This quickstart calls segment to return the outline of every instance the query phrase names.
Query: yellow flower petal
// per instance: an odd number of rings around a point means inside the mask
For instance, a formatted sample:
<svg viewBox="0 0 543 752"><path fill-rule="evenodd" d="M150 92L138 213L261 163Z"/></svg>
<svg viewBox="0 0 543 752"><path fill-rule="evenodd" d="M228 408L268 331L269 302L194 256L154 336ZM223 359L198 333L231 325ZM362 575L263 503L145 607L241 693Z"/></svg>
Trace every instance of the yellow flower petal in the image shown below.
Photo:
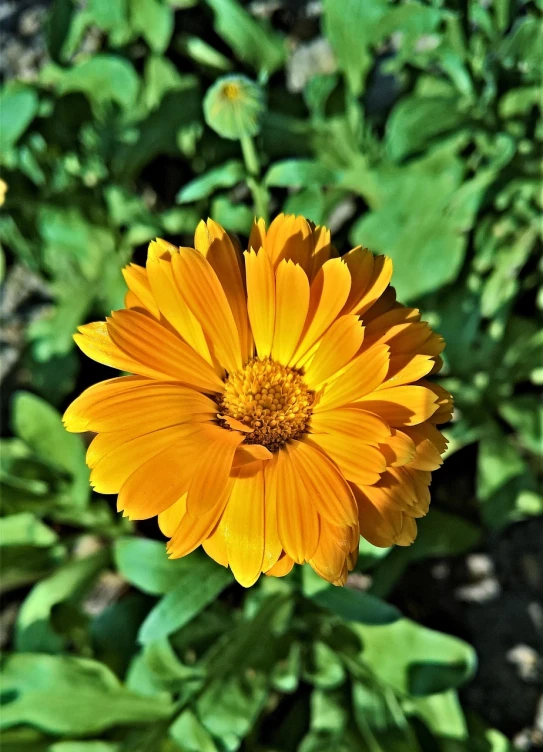
<svg viewBox="0 0 543 752"><path fill-rule="evenodd" d="M392 428L392 435L383 441L378 447L385 458L387 466L398 467L408 464L416 457L416 449L415 444L409 436L398 430Z"/></svg>
<svg viewBox="0 0 543 752"><path fill-rule="evenodd" d="M85 430L97 432L116 431L121 424L124 430L141 429L147 432L190 421L195 422L211 421L216 413L217 406L211 399L195 391L179 385L165 382L153 382L140 385L116 394L104 395L86 409L87 424Z"/></svg>
<svg viewBox="0 0 543 752"><path fill-rule="evenodd" d="M347 369L340 375L338 379L325 389L314 409L314 413L332 409L356 402L369 395L383 382L389 367L389 354L388 347L384 345L378 345L365 351L352 360ZM377 411L362 404L362 409L372 412Z"/></svg>
<svg viewBox="0 0 543 752"><path fill-rule="evenodd" d="M107 326L112 342L138 364L136 372L143 373L148 363L157 378L161 380L176 380L189 386L207 392L221 392L224 384L210 365L188 345L154 320L144 314L131 310L113 311L111 317L107 319Z"/></svg>
<svg viewBox="0 0 543 752"><path fill-rule="evenodd" d="M188 490L203 444L199 427L193 424L182 434L176 442L142 464L126 479L118 495L118 511L125 510L130 519L147 519L157 515L173 504Z"/></svg>
<svg viewBox="0 0 543 752"><path fill-rule="evenodd" d="M195 519L187 513L183 515L172 537L167 546L168 555L172 558L179 558L189 554L205 541L211 534L221 519L233 486L233 479L228 479L222 490L215 505Z"/></svg>
<svg viewBox="0 0 543 752"><path fill-rule="evenodd" d="M94 446L94 451L99 458L92 470L90 478L93 486L98 493L118 493L124 483L130 475L148 460L158 454L169 446L183 440L189 429L186 425L175 426L144 434L127 440L127 432L121 431L117 434L100 434L93 440L91 447L96 443L101 445L100 450Z"/></svg>
<svg viewBox="0 0 543 752"><path fill-rule="evenodd" d="M309 563L312 568L324 579L335 584L342 580L346 579L346 562L347 554L338 542L338 538L342 536L343 530L339 528L335 528L328 524L322 524L318 548Z"/></svg>
<svg viewBox="0 0 543 752"><path fill-rule="evenodd" d="M419 470L431 471L436 470L443 462L441 455L445 452L447 445L447 441L439 431L430 423L426 422L413 427L407 427L403 429L404 433L409 436L414 443L416 448L416 454L409 466Z"/></svg>
<svg viewBox="0 0 543 752"><path fill-rule="evenodd" d="M72 337L83 353L97 362L123 371L127 371L155 379L165 379L164 375L153 368L132 358L112 341L106 322L95 322L79 327L79 332Z"/></svg>
<svg viewBox="0 0 543 752"><path fill-rule="evenodd" d="M248 360L252 355L252 336L247 315L246 295L243 277L243 269L242 256L235 247L232 240L222 227L211 219L207 219L207 223L200 221L195 234L195 247L207 260L214 270L224 290L234 317L238 331L243 361Z"/></svg>
<svg viewBox="0 0 543 752"><path fill-rule="evenodd" d="M305 323L309 307L310 286L307 276L303 269L291 261L284 260L277 266L276 277L276 307L272 354L273 358L286 366L291 358L297 345Z"/></svg>
<svg viewBox="0 0 543 752"><path fill-rule="evenodd" d="M166 509L158 514L158 522L160 530L166 537L171 538L175 533L182 519L186 513L186 492L179 499Z"/></svg>
<svg viewBox="0 0 543 752"><path fill-rule="evenodd" d="M291 441L288 446L288 452L299 475L303 480L306 492L313 501L320 515L332 524L341 525L355 525L357 518L356 506L349 485L333 463L320 449L320 441L325 438L324 434L317 437L305 437L304 441ZM379 454L372 447L366 446L365 450Z"/></svg>
<svg viewBox="0 0 543 752"><path fill-rule="evenodd" d="M374 257L367 249L357 247L346 254L343 259L348 267L352 277L352 284L349 296L342 313L350 313L361 315L373 305L383 293L390 282L393 266L390 258L383 256Z"/></svg>
<svg viewBox="0 0 543 752"><path fill-rule="evenodd" d="M157 319L160 317L160 311L150 286L150 284L147 273L145 269L135 264L130 264L122 270L123 276L129 289L136 297L139 302Z"/></svg>
<svg viewBox="0 0 543 752"><path fill-rule="evenodd" d="M227 484L232 467L233 459L237 448L245 438L244 434L216 427L211 425L208 429L208 436L205 447L201 451L199 461L193 469L193 476L188 490L187 503L187 512L194 519L200 517L211 509L219 500Z"/></svg>
<svg viewBox="0 0 543 752"><path fill-rule="evenodd" d="M88 388L70 404L63 416L63 422L67 430L71 432L83 432L89 430L89 413L92 413L92 409L104 399L122 394L141 386L156 383L143 377L126 376L111 379L98 383Z"/></svg>
<svg viewBox="0 0 543 752"><path fill-rule="evenodd" d="M348 268L341 259L331 259L322 266L311 285L309 308L308 314L300 342L291 361L291 365L299 365L305 355L320 338L332 324L344 305L350 290L351 280Z"/></svg>
<svg viewBox="0 0 543 752"><path fill-rule="evenodd" d="M294 565L294 561L291 557L284 553L278 560L275 565L266 571L265 574L269 576L280 577L286 576L292 569Z"/></svg>
<svg viewBox="0 0 543 752"><path fill-rule="evenodd" d="M357 316L340 316L332 325L324 335L315 354L305 369L304 380L313 389L317 389L323 382L332 377L352 360L361 347L364 337L364 328Z"/></svg>
<svg viewBox="0 0 543 752"><path fill-rule="evenodd" d="M262 248L264 248L266 235L266 228L264 220L262 218L256 219L255 217L251 230L247 246L248 250L258 251Z"/></svg>
<svg viewBox="0 0 543 752"><path fill-rule="evenodd" d="M238 446L234 455L232 467L235 468L248 463L258 461L266 461L272 459L273 457L272 453L264 446L257 444L243 444Z"/></svg>
<svg viewBox="0 0 543 752"><path fill-rule="evenodd" d="M353 484L353 490L358 507L360 532L363 537L375 546L382 547L388 547L393 545L401 539L407 517L403 512L391 507L388 495L376 485L365 487L359 487Z"/></svg>
<svg viewBox="0 0 543 752"><path fill-rule="evenodd" d="M340 408L313 414L310 423L311 434L330 433L338 433L346 438L361 442L369 445L376 446L385 441L391 434L391 428L379 417L363 410L356 408Z"/></svg>
<svg viewBox="0 0 543 752"><path fill-rule="evenodd" d="M232 489L225 513L225 525L224 534L229 565L237 581L244 587L250 587L258 578L261 572L264 550L265 520L264 487L264 475L261 461L240 466L236 471Z"/></svg>
<svg viewBox="0 0 543 752"><path fill-rule="evenodd" d="M336 432L323 434L312 434L306 438L304 442L317 447L333 461L347 480L365 485L369 485L378 481L381 473L386 470L386 459L378 449L363 442ZM342 519L341 523L352 524L350 520ZM329 521L339 521L337 516ZM338 511L334 509L334 516Z"/></svg>
<svg viewBox="0 0 543 752"><path fill-rule="evenodd" d="M241 346L237 326L227 298L215 271L203 255L194 249L180 247L180 252L173 256L171 261L175 279L188 306L212 342L215 354L221 365L229 371L239 370L242 365Z"/></svg>
<svg viewBox="0 0 543 752"><path fill-rule="evenodd" d="M313 232L311 227L305 218L299 216L279 214L272 222L266 234L263 245L271 260L275 269L283 259L290 260L299 265L307 272L309 268L314 247Z"/></svg>
<svg viewBox="0 0 543 752"><path fill-rule="evenodd" d="M181 336L185 342L189 345L209 363L213 363L202 327L188 307L174 278L172 266L170 258L165 259L155 255L148 257L147 264L148 277L161 313Z"/></svg>
<svg viewBox="0 0 543 752"><path fill-rule="evenodd" d="M330 258L334 258L338 256L336 249L331 245L331 234L328 228L322 226L318 226L313 229L313 237L314 247L307 272L310 281L312 281L320 269Z"/></svg>
<svg viewBox="0 0 543 752"><path fill-rule="evenodd" d="M451 420L453 411L453 397L439 384L422 379L419 384L432 392L433 392L436 397L437 410L431 415L430 422L437 425L444 423L446 423Z"/></svg>
<svg viewBox="0 0 543 752"><path fill-rule="evenodd" d="M224 523L225 515L223 514L221 518L211 533L206 539L202 541L202 546L207 555L222 566L227 567L229 565L224 532Z"/></svg>
<svg viewBox="0 0 543 752"><path fill-rule="evenodd" d="M277 516L277 504L275 495L271 494L266 482L265 485L265 538L264 553L262 565L262 571L267 572L276 565L282 552L282 544L279 536Z"/></svg>
<svg viewBox="0 0 543 752"><path fill-rule="evenodd" d="M260 359L271 355L275 323L275 282L273 269L269 257L264 250L258 252L250 251L245 253L247 293L247 305L248 313L257 353Z"/></svg>
<svg viewBox="0 0 543 752"><path fill-rule="evenodd" d="M430 356L418 354L413 355L410 354L406 355L391 355L389 369L386 378L376 389L379 390L412 383L417 381L427 374L433 369L434 361Z"/></svg>
<svg viewBox="0 0 543 752"><path fill-rule="evenodd" d="M319 534L319 520L317 512L311 501L303 480L292 460L288 445L275 454L273 460L265 464L267 491L275 501L277 512L278 532L284 551L297 563L302 563L312 557L318 544Z"/></svg>
<svg viewBox="0 0 543 752"><path fill-rule="evenodd" d="M421 423L431 417L438 408L436 395L428 388L421 386L399 386L381 390L376 393L366 395L359 400L359 405L363 409L378 415L393 427L411 426Z"/></svg>

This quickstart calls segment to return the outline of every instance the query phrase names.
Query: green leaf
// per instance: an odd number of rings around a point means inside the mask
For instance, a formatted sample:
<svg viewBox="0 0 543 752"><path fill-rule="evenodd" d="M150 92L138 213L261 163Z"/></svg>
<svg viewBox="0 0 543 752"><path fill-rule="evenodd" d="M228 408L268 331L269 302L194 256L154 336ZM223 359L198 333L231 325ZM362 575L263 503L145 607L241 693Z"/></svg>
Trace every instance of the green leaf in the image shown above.
<svg viewBox="0 0 543 752"><path fill-rule="evenodd" d="M523 459L510 436L506 436L495 423L479 443L477 471L477 493L483 517L486 523L494 528L500 528L509 522L520 519L527 515L538 515L543 509L543 499L538 491L538 484L533 472Z"/></svg>
<svg viewBox="0 0 543 752"><path fill-rule="evenodd" d="M372 56L370 50L372 44L378 45L382 37L380 26L387 11L387 5L386 0L375 0L370 3L362 3L358 0L324 0L324 11L325 33L333 48L337 58L339 67L342 71L353 94L360 95L364 90L366 77L373 63Z"/></svg>
<svg viewBox="0 0 543 752"><path fill-rule="evenodd" d="M465 718L457 694L453 689L446 692L413 699L409 704L432 732L438 736L450 739L464 740L468 738L468 732Z"/></svg>
<svg viewBox="0 0 543 752"><path fill-rule="evenodd" d="M270 75L282 65L285 57L285 48L282 38L275 32L266 28L255 20L236 0L205 0L206 4L214 11L215 17L214 28L216 32L232 49L238 58L243 62L251 66L260 73Z"/></svg>
<svg viewBox="0 0 543 752"><path fill-rule="evenodd" d="M488 318L493 318L503 306L515 297L518 291L520 282L520 273L536 246L538 230L535 224L522 229L520 233L512 238L507 238L504 247L495 252L493 261L494 267L491 273L485 281L482 292L481 301L481 314Z"/></svg>
<svg viewBox="0 0 543 752"><path fill-rule="evenodd" d="M123 29L127 21L128 15L127 13L129 0L89 0L87 11L93 23L99 26L102 30L110 32Z"/></svg>
<svg viewBox="0 0 543 752"><path fill-rule="evenodd" d="M183 77L183 86L178 90L168 92L163 98L159 106L150 113L146 119L138 123L138 136L133 142L122 144L112 157L111 168L114 175L125 184L134 179L144 167L159 155L166 154L177 157L179 153L178 138L180 131L189 131L196 136L199 131L201 116L201 96L197 80L193 77Z"/></svg>
<svg viewBox="0 0 543 752"><path fill-rule="evenodd" d="M185 185L178 193L176 199L178 203L189 203L207 197L219 188L228 188L232 187L245 178L245 169L243 163L238 160L231 160L221 165L210 169L202 175L197 177Z"/></svg>
<svg viewBox="0 0 543 752"><path fill-rule="evenodd" d="M234 676L220 680L213 680L195 702L197 714L204 726L212 736L221 742L227 752L233 752L239 748L240 742L250 731L268 696L268 686L267 677L259 673L255 673L246 678Z"/></svg>
<svg viewBox="0 0 543 752"><path fill-rule="evenodd" d="M190 682L195 682L200 686L205 675L204 671L198 666L188 666L182 663L173 649L167 637L162 639L145 645L143 651L143 657L148 668L165 684L173 689L180 686L185 686Z"/></svg>
<svg viewBox="0 0 543 752"><path fill-rule="evenodd" d="M185 752L218 752L217 747L209 734L192 711L186 710L178 716L178 717L169 729L169 734L173 740L179 743Z"/></svg>
<svg viewBox="0 0 543 752"><path fill-rule="evenodd" d="M224 588L232 583L232 576L229 571L219 566L212 560L202 555L193 554L187 559L188 565L179 575L177 583L151 611L141 627L139 635L140 641L145 644L162 638L180 629L189 622L220 594Z"/></svg>
<svg viewBox="0 0 543 752"><path fill-rule="evenodd" d="M349 718L348 707L346 706L344 694L341 692L333 692L316 689L311 693L311 728L316 731L325 732L336 734L343 732L347 725Z"/></svg>
<svg viewBox="0 0 543 752"><path fill-rule="evenodd" d="M417 521L418 533L414 544L405 550L409 555L409 559L413 561L430 557L453 556L470 551L479 543L481 536L481 529L476 525L461 517L438 508L432 508L427 516Z"/></svg>
<svg viewBox="0 0 543 752"><path fill-rule="evenodd" d="M529 86L527 87L520 87L506 91L500 100L499 105L500 116L505 119L515 117L528 115L529 111L539 102L540 94L539 86Z"/></svg>
<svg viewBox="0 0 543 752"><path fill-rule="evenodd" d="M13 409L13 426L15 434L23 439L39 459L56 469L68 473L71 479L69 503L80 508L86 505L90 495L89 480L89 472L85 462L85 448L79 436L67 432L57 411L44 400L27 392L17 392L14 398Z"/></svg>
<svg viewBox="0 0 543 752"><path fill-rule="evenodd" d="M155 595L163 594L173 589L182 577L188 573L193 565L192 560L188 558L169 560L164 543L144 538L130 537L124 537L116 540L114 544L114 554L116 566L121 574L133 585L144 592Z"/></svg>
<svg viewBox="0 0 543 752"><path fill-rule="evenodd" d="M86 95L99 115L102 111L103 104L114 102L127 111L134 106L137 98L140 84L139 78L133 66L124 58L106 54L98 54L69 69L65 69L51 63L43 68L41 72L41 81L44 85L52 87L60 96L73 92L80 92Z"/></svg>
<svg viewBox="0 0 543 752"><path fill-rule="evenodd" d="M221 71L230 71L233 67L233 62L206 42L198 37L190 35L181 35L176 41L176 45L179 50L197 63L217 69Z"/></svg>
<svg viewBox="0 0 543 752"><path fill-rule="evenodd" d="M166 5L162 0L130 0L129 6L133 30L141 34L154 52L163 53L167 48L173 32L174 24L173 10Z"/></svg>
<svg viewBox="0 0 543 752"><path fill-rule="evenodd" d="M37 93L34 89L15 84L5 87L0 93L0 109L2 120L2 126L0 130L0 151L3 153L12 148L25 131L36 115L38 110L39 102Z"/></svg>
<svg viewBox="0 0 543 752"><path fill-rule="evenodd" d="M34 515L29 512L23 512L0 519L0 547L30 546L41 547L49 547L55 544L58 540L58 535Z"/></svg>
<svg viewBox="0 0 543 752"><path fill-rule="evenodd" d="M70 0L53 0L51 5L46 24L47 45L50 56L54 61L59 62L62 49L72 23L75 12L75 8Z"/></svg>
<svg viewBox="0 0 543 752"><path fill-rule="evenodd" d="M63 639L52 627L50 621L53 608L77 595L82 595L107 562L107 551L103 550L86 558L69 562L59 569L55 573L36 584L25 600L19 612L17 620L15 642L17 649L22 652L56 652L63 646Z"/></svg>
<svg viewBox="0 0 543 752"><path fill-rule="evenodd" d="M526 448L537 454L541 454L543 451L542 441L543 431L543 406L537 396L528 394L516 396L500 404L498 409L501 416L518 432L520 439Z"/></svg>
<svg viewBox="0 0 543 752"><path fill-rule="evenodd" d="M145 107L145 111L149 112L157 108L166 94L171 91L181 90L185 87L187 83L192 83L192 79L188 76L184 77L180 75L175 66L171 61L164 57L157 55L150 55L146 61L144 75L144 86L141 94Z"/></svg>
<svg viewBox="0 0 543 752"><path fill-rule="evenodd" d="M337 181L338 177L335 171L318 162L309 160L287 160L273 164L269 169L265 177L265 185L272 187L299 187L308 188L312 186L323 186L334 185Z"/></svg>
<svg viewBox="0 0 543 752"><path fill-rule="evenodd" d="M498 50L498 55L506 68L521 67L525 78L536 82L543 62L543 55L540 42L540 24L537 18L533 16L524 16L517 19L511 31L502 41Z"/></svg>
<svg viewBox="0 0 543 752"><path fill-rule="evenodd" d="M279 691L285 693L290 693L295 692L299 684L301 669L301 644L297 642L293 642L290 647L286 658L278 662L274 668L271 676L271 680L274 688Z"/></svg>
<svg viewBox="0 0 543 752"><path fill-rule="evenodd" d="M4 704L0 721L0 728L7 729L23 724L29 725L50 734L79 736L96 733L120 724L145 724L169 717L174 709L167 702L137 695L125 690L113 673L104 665L92 660L65 656L52 656L36 654L13 654L5 658L3 668L3 693L12 700Z"/></svg>
<svg viewBox="0 0 543 752"><path fill-rule="evenodd" d="M290 194L286 200L282 211L287 214L301 215L319 225L325 224L326 218L326 206L325 197L322 190L316 187L301 190Z"/></svg>
<svg viewBox="0 0 543 752"><path fill-rule="evenodd" d="M321 641L317 641L313 643L304 663L302 676L303 675L304 680L317 687L325 689L331 689L340 686L345 681L345 670L339 657L334 650L325 643Z"/></svg>
<svg viewBox="0 0 543 752"><path fill-rule="evenodd" d="M513 444L508 440L496 426L492 436L484 437L479 445L478 460L478 479L477 486L479 498L483 501L488 500L493 494L510 480L524 471L524 464Z"/></svg>
<svg viewBox="0 0 543 752"><path fill-rule="evenodd" d="M64 741L53 744L48 748L47 752L121 752L120 744L114 742L100 741L84 741L80 742L70 741Z"/></svg>
<svg viewBox="0 0 543 752"><path fill-rule="evenodd" d="M394 285L402 302L412 301L455 280L464 259L468 231L472 225L479 204L486 188L495 175L495 167L482 171L470 181L463 182L464 165L455 155L457 145L441 147L422 159L399 168L385 166L359 178L359 190L374 209L354 224L349 238L354 245L362 245L377 253L383 253L391 257L394 263Z"/></svg>
<svg viewBox="0 0 543 752"><path fill-rule="evenodd" d="M329 587L313 596L312 600L320 606L329 610L347 620L368 624L389 624L401 618L401 614L395 607L368 593L344 588Z"/></svg>
<svg viewBox="0 0 543 752"><path fill-rule="evenodd" d="M420 749L403 713L398 701L391 691L375 685L355 681L352 688L354 719L359 729L371 752L384 752L390 749L399 752L420 752Z"/></svg>
<svg viewBox="0 0 543 752"><path fill-rule="evenodd" d="M419 696L424 696L442 692L455 688L466 682L474 673L476 662L475 652L471 646L458 638L429 629L407 619L400 619L391 624L378 626L353 624L352 627L360 637L363 645L362 658L379 679L385 682L398 692Z"/></svg>
<svg viewBox="0 0 543 752"><path fill-rule="evenodd" d="M225 196L218 196L213 199L210 210L210 217L230 232L238 232L248 237L254 217L253 211L246 205L239 203L235 203Z"/></svg>
<svg viewBox="0 0 543 752"><path fill-rule="evenodd" d="M304 567L303 576L303 586L305 595L318 605L328 610L346 620L366 624L389 624L401 618L401 613L393 606L368 593L355 590L345 587L341 588L329 585L314 573L308 567Z"/></svg>
<svg viewBox="0 0 543 752"><path fill-rule="evenodd" d="M429 97L413 96L401 100L394 108L387 121L386 130L386 143L389 155L394 161L400 161L410 155L427 149L433 138L443 138L446 133L459 129L466 121L466 115L458 110L458 97Z"/></svg>

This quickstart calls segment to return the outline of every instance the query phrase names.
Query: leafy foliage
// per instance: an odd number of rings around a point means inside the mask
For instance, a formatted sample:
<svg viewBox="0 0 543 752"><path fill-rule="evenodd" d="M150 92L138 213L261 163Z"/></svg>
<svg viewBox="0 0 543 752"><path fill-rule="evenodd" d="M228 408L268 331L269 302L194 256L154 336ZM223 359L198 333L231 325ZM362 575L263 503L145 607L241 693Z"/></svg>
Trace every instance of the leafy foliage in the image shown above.
<svg viewBox="0 0 543 752"><path fill-rule="evenodd" d="M2 175L9 188L0 227L3 248L6 386L2 398L13 429L1 446L1 509L2 593L17 612L3 668L1 725L5 752L219 752L280 750L363 752L502 752L510 742L462 709L456 691L475 674L476 656L469 643L405 617L388 599L411 564L472 551L483 534L543 512L536 460L541 451L541 334L533 318L543 299L538 289L541 123L539 119L541 54L536 3L515 1L444 3L325 0L320 25L321 54L304 66L306 47L269 6L268 18L235 0L54 0L48 12L41 67L6 83L0 94ZM71 337L77 326L123 305L122 267L158 235L187 245L199 219L209 215L234 232L247 234L255 212L299 212L332 227L338 249L360 244L393 257L398 299L418 306L448 341L442 383L456 396L456 414L448 430L449 453L471 458L476 471L465 470L465 498L440 493L412 549L380 550L362 541L357 569L346 590L336 590L304 570L243 592L226 571L197 552L180 561L170 561L150 526L135 528L114 512L111 502L90 492L82 438L64 432L59 413L73 394L106 374L77 358ZM225 73L250 85L254 120L239 131L215 126L204 105L224 83Z"/></svg>

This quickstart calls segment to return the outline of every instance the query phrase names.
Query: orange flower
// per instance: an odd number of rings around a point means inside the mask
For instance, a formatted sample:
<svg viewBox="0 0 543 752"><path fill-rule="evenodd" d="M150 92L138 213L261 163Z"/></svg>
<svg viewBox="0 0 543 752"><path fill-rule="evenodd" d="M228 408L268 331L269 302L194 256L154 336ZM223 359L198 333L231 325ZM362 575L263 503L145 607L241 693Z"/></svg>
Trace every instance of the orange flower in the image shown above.
<svg viewBox="0 0 543 752"><path fill-rule="evenodd" d="M339 258L326 228L316 227L301 217L279 215L266 230L263 220L254 224L246 253L215 221L200 222L195 235L195 248L178 248L162 240L150 243L146 268L130 265L123 271L129 289L124 310L113 312L106 321L84 325L74 339L85 354L101 363L133 374L94 385L73 402L63 418L68 431L97 433L87 452L92 484L99 493L118 493L118 509L133 520L157 516L172 558L184 556L202 545L209 556L230 569L241 584L250 587L262 573L282 577L297 563L308 562L320 576L342 586L356 560L360 533L375 546L408 545L416 538L416 519L428 512L430 472L439 466L446 442L435 426L450 419L452 400L447 392L424 378L439 370L443 340L422 321L418 310L397 304L391 283L392 261L358 247Z"/></svg>

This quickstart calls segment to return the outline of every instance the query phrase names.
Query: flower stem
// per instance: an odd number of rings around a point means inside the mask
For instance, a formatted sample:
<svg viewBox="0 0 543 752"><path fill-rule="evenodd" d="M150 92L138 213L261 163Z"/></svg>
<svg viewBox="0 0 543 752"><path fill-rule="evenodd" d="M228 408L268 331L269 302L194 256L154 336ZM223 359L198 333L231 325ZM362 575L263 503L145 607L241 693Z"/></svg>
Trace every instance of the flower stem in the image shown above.
<svg viewBox="0 0 543 752"><path fill-rule="evenodd" d="M260 162L251 136L244 134L240 139L243 156L246 168L249 175L247 182L252 194L254 205L254 209L256 216L268 221L268 192L259 180L260 172Z"/></svg>

